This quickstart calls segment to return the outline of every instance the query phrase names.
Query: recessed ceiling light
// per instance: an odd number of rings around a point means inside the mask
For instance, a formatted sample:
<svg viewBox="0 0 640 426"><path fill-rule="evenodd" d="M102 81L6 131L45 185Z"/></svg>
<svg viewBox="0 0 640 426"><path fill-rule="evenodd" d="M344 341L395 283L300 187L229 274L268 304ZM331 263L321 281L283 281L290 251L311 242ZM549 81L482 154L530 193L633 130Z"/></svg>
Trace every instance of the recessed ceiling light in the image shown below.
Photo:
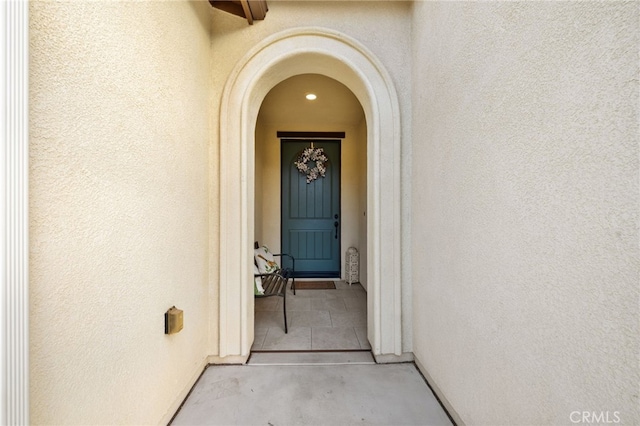
<svg viewBox="0 0 640 426"><path fill-rule="evenodd" d="M305 96L307 100L316 100L317 98L317 96L316 95L312 93L309 93Z"/></svg>

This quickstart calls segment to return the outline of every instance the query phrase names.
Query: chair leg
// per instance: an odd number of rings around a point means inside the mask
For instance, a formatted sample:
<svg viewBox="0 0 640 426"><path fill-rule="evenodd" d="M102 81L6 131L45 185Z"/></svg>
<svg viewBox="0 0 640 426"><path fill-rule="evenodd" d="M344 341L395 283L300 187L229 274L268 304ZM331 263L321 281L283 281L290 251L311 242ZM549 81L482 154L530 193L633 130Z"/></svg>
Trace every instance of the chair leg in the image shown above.
<svg viewBox="0 0 640 426"><path fill-rule="evenodd" d="M283 298L283 304L284 318L284 322L285 334L288 334L287 313L286 315L286 290L285 290Z"/></svg>

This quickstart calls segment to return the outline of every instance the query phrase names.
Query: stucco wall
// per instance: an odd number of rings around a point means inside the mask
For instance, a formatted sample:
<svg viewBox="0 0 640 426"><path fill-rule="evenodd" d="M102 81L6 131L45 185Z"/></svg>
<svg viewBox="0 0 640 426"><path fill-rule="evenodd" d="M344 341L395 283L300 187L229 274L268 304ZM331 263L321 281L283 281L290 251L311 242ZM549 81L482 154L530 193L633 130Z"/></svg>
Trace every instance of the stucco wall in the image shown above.
<svg viewBox="0 0 640 426"><path fill-rule="evenodd" d="M415 2L413 20L413 87L413 161L412 218L414 297L414 354L464 422L471 424L570 424L572 411L606 413L612 422L616 411L622 424L637 424L640 420L638 393L639 375L638 220L638 7L638 2L534 3L447 3Z"/></svg>
<svg viewBox="0 0 640 426"><path fill-rule="evenodd" d="M207 355L208 311L208 169L210 66L210 8L206 2L35 2L30 4L30 121L31 143L30 194L30 284L31 288L30 325L31 423L40 424L156 424L168 420L203 367ZM184 329L176 335L164 336L164 312L173 305L184 310Z"/></svg>
<svg viewBox="0 0 640 426"><path fill-rule="evenodd" d="M250 27L242 19L217 10L213 11L212 50L216 57L225 58L225 61L216 61L213 66L212 124L214 129L219 129L219 118L220 101L224 86L234 66L250 49L269 36L290 28L305 27L321 27L342 32L360 42L378 58L391 76L398 95L401 121L402 147L402 183L403 191L402 212L402 224L410 224L410 194L411 146L410 142L411 96L411 52L407 47L411 45L411 10L409 2L374 2L270 1L267 19L256 22ZM411 351L411 271L408 261L403 260L402 267L403 286L402 291L403 317L402 330L403 352ZM402 247L405 252L410 251L409 238L410 226L405 226L398 230L402 233ZM212 134L212 143L214 147L221 143L235 143L231 141L219 141L218 132L214 130ZM212 306L212 314L215 318L219 315L217 306ZM267 231L263 224L263 235Z"/></svg>

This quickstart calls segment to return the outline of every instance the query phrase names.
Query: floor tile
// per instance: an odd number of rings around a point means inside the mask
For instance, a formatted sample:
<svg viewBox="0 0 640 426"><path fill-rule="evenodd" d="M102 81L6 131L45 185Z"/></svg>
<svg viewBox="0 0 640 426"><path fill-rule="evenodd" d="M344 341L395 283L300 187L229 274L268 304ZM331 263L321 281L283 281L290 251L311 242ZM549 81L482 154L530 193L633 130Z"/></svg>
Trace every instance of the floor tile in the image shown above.
<svg viewBox="0 0 640 426"><path fill-rule="evenodd" d="M290 313L291 315L291 325L297 327L331 327L332 325L330 316L329 311L295 311Z"/></svg>
<svg viewBox="0 0 640 426"><path fill-rule="evenodd" d="M271 327L268 331L262 346L262 350L311 350L311 327L290 327L286 335L283 329Z"/></svg>
<svg viewBox="0 0 640 426"><path fill-rule="evenodd" d="M311 309L314 310L341 311L346 311L346 308L343 299L339 298L340 299L311 299Z"/></svg>
<svg viewBox="0 0 640 426"><path fill-rule="evenodd" d="M363 327L354 327L355 332L359 342L362 349L371 349L371 346L368 340L367 331L367 327L365 326Z"/></svg>
<svg viewBox="0 0 640 426"><path fill-rule="evenodd" d="M343 300L345 304L346 310L351 311L366 311L367 309L367 302L366 298L361 298L357 297L359 298L344 298Z"/></svg>
<svg viewBox="0 0 640 426"><path fill-rule="evenodd" d="M345 311L343 312L335 311L330 312L331 318L331 327L358 327L367 326L367 320L366 311Z"/></svg>
<svg viewBox="0 0 640 426"><path fill-rule="evenodd" d="M252 346L251 350L257 350L262 349L263 343L265 338L267 334L268 328L255 328L254 333L254 342Z"/></svg>
<svg viewBox="0 0 640 426"><path fill-rule="evenodd" d="M263 298L255 298L255 311L274 311L278 310L279 305L280 297L267 297Z"/></svg>
<svg viewBox="0 0 640 426"><path fill-rule="evenodd" d="M334 292L337 290L297 290L295 296L291 293L292 297L313 298L327 299L328 298L335 298L338 296ZM288 296L289 298L289 293Z"/></svg>
<svg viewBox="0 0 640 426"><path fill-rule="evenodd" d="M255 314L255 324L254 328L270 328L274 327L284 329L284 320L283 311L256 311ZM288 318L289 326L291 320Z"/></svg>
<svg viewBox="0 0 640 426"><path fill-rule="evenodd" d="M286 304L287 312L294 311L311 311L311 299L307 298L300 298L295 296L287 297Z"/></svg>
<svg viewBox="0 0 640 426"><path fill-rule="evenodd" d="M348 290L350 289L347 289L343 290L334 290L334 294L336 297L345 298L365 298L366 300L366 293L364 290L360 289L361 290L354 289Z"/></svg>
<svg viewBox="0 0 640 426"><path fill-rule="evenodd" d="M313 327L311 330L311 347L313 350L332 349L361 349L360 344L353 327Z"/></svg>
<svg viewBox="0 0 640 426"><path fill-rule="evenodd" d="M336 283L335 281L336 289L340 290L343 289L349 289L352 287L345 281L337 281Z"/></svg>

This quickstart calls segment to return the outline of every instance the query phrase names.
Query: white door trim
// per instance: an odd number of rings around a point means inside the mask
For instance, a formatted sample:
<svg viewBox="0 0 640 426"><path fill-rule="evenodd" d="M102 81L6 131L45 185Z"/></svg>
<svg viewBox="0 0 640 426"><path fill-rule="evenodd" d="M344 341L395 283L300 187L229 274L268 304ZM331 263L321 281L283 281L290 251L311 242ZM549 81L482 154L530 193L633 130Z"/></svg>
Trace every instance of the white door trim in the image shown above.
<svg viewBox="0 0 640 426"><path fill-rule="evenodd" d="M401 307L401 287L400 148L401 144L400 115L396 91L389 75L380 62L360 43L341 33L322 28L296 28L273 35L252 49L235 67L228 78L222 97L220 121L220 254L219 357L248 356L253 339L253 298L252 269L254 226L254 162L255 128L259 108L267 93L278 83L295 75L307 73L323 74L342 83L350 89L361 102L367 122L367 174L368 336L375 355L402 355Z"/></svg>

